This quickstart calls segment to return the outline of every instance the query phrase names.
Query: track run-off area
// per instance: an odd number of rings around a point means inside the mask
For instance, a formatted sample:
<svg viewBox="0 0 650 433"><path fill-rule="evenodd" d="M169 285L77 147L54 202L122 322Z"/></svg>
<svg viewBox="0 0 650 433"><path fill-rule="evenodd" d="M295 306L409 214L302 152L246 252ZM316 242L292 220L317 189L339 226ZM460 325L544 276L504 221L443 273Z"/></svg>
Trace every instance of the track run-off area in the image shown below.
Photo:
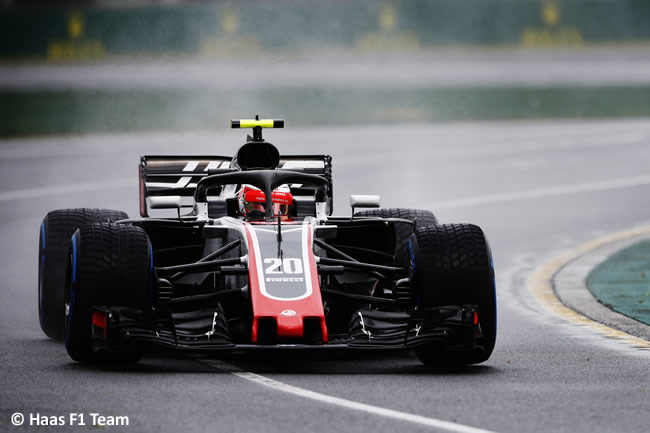
<svg viewBox="0 0 650 433"><path fill-rule="evenodd" d="M138 215L138 163L140 154L233 154L246 137L243 131L229 130L226 118L221 132L116 134L0 140L0 234L1 238L0 357L0 431L77 431L70 427L12 426L12 413L68 417L71 412L129 417L129 427L105 427L111 431L156 432L160 431L367 432L419 431L496 432L629 432L646 430L650 419L650 352L568 320L540 303L530 283L531 275L563 253L604 236L650 224L650 120L492 122L299 128L287 121L287 129L265 131L265 137L285 153L325 153L333 156L335 215L349 215L349 194L381 194L383 207L415 207L433 210L441 222L469 222L481 225L491 242L497 275L498 337L494 355L484 364L462 369L428 369L409 353L254 354L204 358L150 353L136 366L127 369L84 366L71 361L61 343L48 340L40 330L37 315L37 246L40 221L49 210L70 207L103 207L123 210L133 217Z"/></svg>

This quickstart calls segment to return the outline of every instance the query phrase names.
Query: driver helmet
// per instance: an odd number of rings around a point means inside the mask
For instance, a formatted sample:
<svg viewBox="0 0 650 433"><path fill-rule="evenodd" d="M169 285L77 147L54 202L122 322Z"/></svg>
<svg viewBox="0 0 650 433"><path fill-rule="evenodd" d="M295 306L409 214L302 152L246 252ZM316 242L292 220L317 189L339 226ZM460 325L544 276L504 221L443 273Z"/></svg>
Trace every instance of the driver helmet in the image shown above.
<svg viewBox="0 0 650 433"><path fill-rule="evenodd" d="M245 217L255 219L260 219L265 217L265 211L266 198L263 191L251 185L242 185L238 193L239 211ZM280 186L272 192L272 215L276 217L281 214L283 219L288 219L289 206L293 203L293 197L288 186Z"/></svg>

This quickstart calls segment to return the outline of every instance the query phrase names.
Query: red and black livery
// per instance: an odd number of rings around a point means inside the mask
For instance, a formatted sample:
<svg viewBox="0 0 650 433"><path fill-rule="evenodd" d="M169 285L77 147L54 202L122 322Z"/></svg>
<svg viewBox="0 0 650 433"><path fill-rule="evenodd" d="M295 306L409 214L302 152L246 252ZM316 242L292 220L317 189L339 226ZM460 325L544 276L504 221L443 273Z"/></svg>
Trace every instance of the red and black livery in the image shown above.
<svg viewBox="0 0 650 433"><path fill-rule="evenodd" d="M481 228L470 224L440 224L430 210L379 208L374 196L352 196L352 208L367 208L350 216L332 217L332 158L325 155L281 155L274 145L263 140L261 128L283 126L285 122L254 119L233 122L234 127L252 127L254 133L233 158L218 156L142 156L140 164L140 219L130 219L120 212L92 209L52 210L43 221L39 246L39 308L42 328L50 337L63 338L71 358L81 362L135 362L148 346L155 345L177 350L203 352L272 349L379 349L414 350L426 364L472 364L488 360L496 340L496 305L493 264L490 249ZM258 189L257 201L266 201L264 214L254 220L241 213L237 201L244 184ZM282 196L287 214L272 213L274 191L281 186L291 191ZM156 216L152 213L169 211L172 215Z"/></svg>

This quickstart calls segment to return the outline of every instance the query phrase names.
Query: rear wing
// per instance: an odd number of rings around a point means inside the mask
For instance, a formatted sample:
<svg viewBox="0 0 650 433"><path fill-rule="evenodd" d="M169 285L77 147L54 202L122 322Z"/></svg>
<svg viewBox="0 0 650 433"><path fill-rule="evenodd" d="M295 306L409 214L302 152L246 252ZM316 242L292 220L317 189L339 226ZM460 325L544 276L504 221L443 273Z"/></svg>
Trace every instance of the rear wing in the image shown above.
<svg viewBox="0 0 650 433"><path fill-rule="evenodd" d="M199 155L195 156L146 155L141 157L139 170L140 178L140 215L148 218L150 209L149 196L181 196L184 207L193 207L193 197L197 184L203 177L230 169L232 157ZM295 171L323 176L328 180L328 196L330 215L332 210L332 158L328 155L282 155L277 169Z"/></svg>

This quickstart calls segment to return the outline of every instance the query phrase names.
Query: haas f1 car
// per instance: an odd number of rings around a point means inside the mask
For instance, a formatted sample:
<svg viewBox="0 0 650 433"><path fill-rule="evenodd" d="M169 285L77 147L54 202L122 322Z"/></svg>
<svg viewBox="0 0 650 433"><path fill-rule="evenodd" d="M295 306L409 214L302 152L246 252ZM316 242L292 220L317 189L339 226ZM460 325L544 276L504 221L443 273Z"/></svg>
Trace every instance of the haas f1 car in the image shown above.
<svg viewBox="0 0 650 433"><path fill-rule="evenodd" d="M434 214L426 210L379 207L379 196L350 196L351 216L332 216L333 193L332 158L326 155L281 155L276 147L262 138L262 128L284 127L283 120L232 120L232 128L253 128L253 133L233 157L213 156L141 156L139 171L141 219L130 219L124 212L102 209L66 209L50 211L41 223L39 245L39 324L49 337L63 339L70 358L83 363L137 363L144 349L154 344L175 350L199 352L299 349L413 350L424 364L468 365L483 362L492 354L496 337L496 302L493 264L490 248L481 228L470 224L439 224Z"/></svg>

